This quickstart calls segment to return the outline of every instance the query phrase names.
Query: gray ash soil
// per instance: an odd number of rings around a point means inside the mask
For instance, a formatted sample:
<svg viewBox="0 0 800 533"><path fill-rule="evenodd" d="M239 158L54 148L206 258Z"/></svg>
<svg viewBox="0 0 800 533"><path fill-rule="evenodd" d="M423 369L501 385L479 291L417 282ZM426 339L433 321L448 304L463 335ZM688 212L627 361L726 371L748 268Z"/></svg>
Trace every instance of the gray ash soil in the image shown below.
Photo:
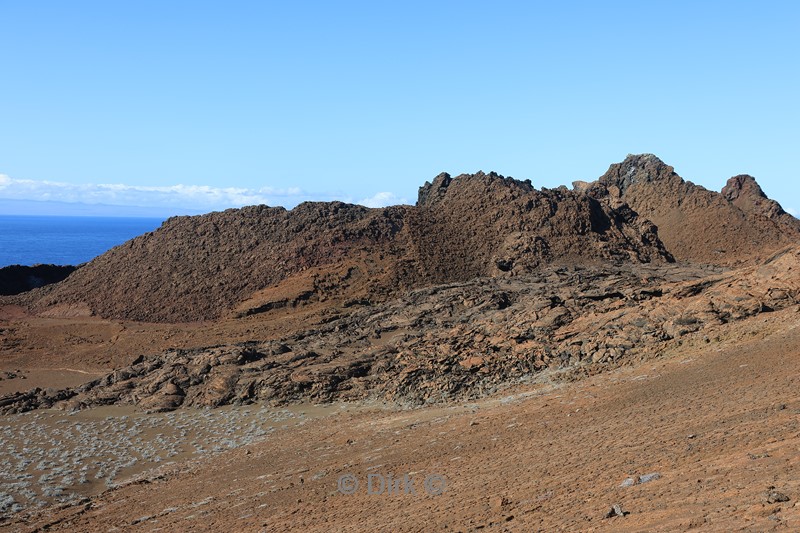
<svg viewBox="0 0 800 533"><path fill-rule="evenodd" d="M276 428L305 423L312 418L338 412L339 407L297 406L291 409L276 409L263 406L253 406L236 409L188 410L165 414L143 414L128 407L103 407L81 412L44 411L3 417L0 427L0 448L4 449L0 461L0 520L19 513L56 504L74 505L102 492L153 475L156 468L208 457L267 439Z"/></svg>

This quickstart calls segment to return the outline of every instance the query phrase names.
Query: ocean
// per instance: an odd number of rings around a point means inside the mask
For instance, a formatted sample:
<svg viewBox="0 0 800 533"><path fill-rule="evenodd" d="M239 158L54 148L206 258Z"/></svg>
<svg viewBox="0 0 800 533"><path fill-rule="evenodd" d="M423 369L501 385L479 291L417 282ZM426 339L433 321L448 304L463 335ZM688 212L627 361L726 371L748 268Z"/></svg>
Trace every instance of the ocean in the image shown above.
<svg viewBox="0 0 800 533"><path fill-rule="evenodd" d="M166 219L162 218L93 217L89 216L18 216L0 215L0 267L16 264L25 265L44 264L77 265L88 261L112 248L125 242L138 235L155 230Z"/></svg>

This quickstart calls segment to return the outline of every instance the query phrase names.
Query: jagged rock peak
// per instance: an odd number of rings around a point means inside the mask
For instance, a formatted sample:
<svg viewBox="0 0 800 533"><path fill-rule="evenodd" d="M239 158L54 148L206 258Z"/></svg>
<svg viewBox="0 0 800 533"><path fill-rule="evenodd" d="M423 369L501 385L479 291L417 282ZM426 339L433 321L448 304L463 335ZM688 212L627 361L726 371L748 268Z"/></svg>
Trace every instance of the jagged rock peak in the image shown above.
<svg viewBox="0 0 800 533"><path fill-rule="evenodd" d="M662 181L677 176L672 166L666 165L663 161L653 154L629 154L623 162L611 165L608 171L598 180L602 185L618 187L620 194L624 194L630 186L638 183Z"/></svg>
<svg viewBox="0 0 800 533"><path fill-rule="evenodd" d="M447 173L442 173L435 177L432 183L427 181L419 190L416 207L433 207L447 195L462 194L469 188L500 185L504 187L516 189L526 193L534 190L531 180L518 180L511 177L506 177L494 171L487 173L480 171L473 174L461 174L453 178ZM457 189L460 193L453 190Z"/></svg>
<svg viewBox="0 0 800 533"><path fill-rule="evenodd" d="M800 221L786 214L777 202L768 198L751 176L740 175L731 179L721 193L708 190L682 178L668 165L652 154L628 155L623 162L611 165L609 169L588 191L589 195L618 209L624 204L657 226L659 237L677 260L722 265L732 265L757 259L779 248L795 242L800 234Z"/></svg>
<svg viewBox="0 0 800 533"><path fill-rule="evenodd" d="M742 174L730 178L721 192L728 201L733 202L741 196L748 196L760 198L768 198L757 182L754 177L746 174Z"/></svg>
<svg viewBox="0 0 800 533"><path fill-rule="evenodd" d="M730 178L721 192L722 196L729 202L745 212L766 217L773 220L787 224L793 227L799 227L793 218L783 210L779 203L767 197L753 176L743 174Z"/></svg>
<svg viewBox="0 0 800 533"><path fill-rule="evenodd" d="M439 199L444 196L447 188L452 181L452 177L447 172L442 172L435 177L432 183L427 181L419 188L418 194L417 207L434 203Z"/></svg>

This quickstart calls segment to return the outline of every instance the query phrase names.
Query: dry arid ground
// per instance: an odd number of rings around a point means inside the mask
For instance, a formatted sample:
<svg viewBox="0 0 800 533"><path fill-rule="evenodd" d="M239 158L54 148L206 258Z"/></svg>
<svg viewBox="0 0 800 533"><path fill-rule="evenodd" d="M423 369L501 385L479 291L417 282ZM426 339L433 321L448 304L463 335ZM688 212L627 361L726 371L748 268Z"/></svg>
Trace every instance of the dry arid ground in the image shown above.
<svg viewBox="0 0 800 533"><path fill-rule="evenodd" d="M189 459L66 508L16 516L4 527L14 531L346 531L687 531L797 531L800 527L798 456L800 452L800 310L796 307L722 328L718 340L689 342L646 362L566 384L547 378L477 402L404 410L362 404L287 425L250 444L206 458ZM369 474L374 474L372 492L379 492L379 477L410 475L416 494L369 494ZM336 481L348 473L360 482L355 494L341 494ZM425 480L433 474L431 492L446 488L442 494L427 494ZM605 518L616 504L625 515ZM640 484L638 476L650 474L657 478ZM628 478L637 482L623 488Z"/></svg>

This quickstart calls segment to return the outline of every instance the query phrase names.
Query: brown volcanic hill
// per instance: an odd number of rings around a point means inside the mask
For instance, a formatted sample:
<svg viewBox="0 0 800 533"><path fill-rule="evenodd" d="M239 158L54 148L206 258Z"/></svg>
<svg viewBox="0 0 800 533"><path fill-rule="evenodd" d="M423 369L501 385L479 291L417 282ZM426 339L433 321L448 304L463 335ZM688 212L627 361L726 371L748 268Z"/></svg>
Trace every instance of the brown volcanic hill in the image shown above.
<svg viewBox="0 0 800 533"><path fill-rule="evenodd" d="M621 163L613 164L599 180L584 189L593 197L607 200L613 205L627 204L641 216L653 221L658 228L658 235L676 259L694 262L728 265L765 257L779 248L796 243L800 233L800 221L785 212L776 201L769 200L752 177L743 175L731 178L721 193L710 191L685 180L653 154L630 155Z"/></svg>
<svg viewBox="0 0 800 533"><path fill-rule="evenodd" d="M480 172L451 178L448 174L441 174L421 188L416 210L412 214L412 239L418 259L426 280L435 282L464 281L478 275L496 275L503 272L525 273L551 262L584 264L590 262L614 260L638 263L671 260L650 221L638 217L626 206L615 209L565 188L535 190L530 182Z"/></svg>
<svg viewBox="0 0 800 533"><path fill-rule="evenodd" d="M536 269L543 264L564 262L583 264L612 260L633 263L671 261L653 226L625 206L614 208L582 193L561 189L536 191L530 184L495 174L480 173L452 178L444 173L421 188L418 205L373 209L340 203L303 203L292 210L255 206L198 216L170 218L156 231L134 239L93 260L62 283L31 295L32 306L40 312L57 313L59 308L87 307L95 314L108 318L171 322L213 319L234 308L244 315L300 302L328 298L382 300L405 289L484 276L511 276ZM296 294L274 300L273 292Z"/></svg>
<svg viewBox="0 0 800 533"><path fill-rule="evenodd" d="M172 217L155 231L138 237L105 253L87 264L68 280L47 290L35 306L40 310L56 306L87 304L92 312L100 316L147 321L180 322L213 318L260 289L276 285L285 279L320 265L334 264L347 258L355 261L361 250L368 250L375 256L393 253L392 241L403 226L406 207L371 209L339 202L323 203L307 202L290 211L280 207L254 206L197 216ZM382 273L369 271L376 278Z"/></svg>

